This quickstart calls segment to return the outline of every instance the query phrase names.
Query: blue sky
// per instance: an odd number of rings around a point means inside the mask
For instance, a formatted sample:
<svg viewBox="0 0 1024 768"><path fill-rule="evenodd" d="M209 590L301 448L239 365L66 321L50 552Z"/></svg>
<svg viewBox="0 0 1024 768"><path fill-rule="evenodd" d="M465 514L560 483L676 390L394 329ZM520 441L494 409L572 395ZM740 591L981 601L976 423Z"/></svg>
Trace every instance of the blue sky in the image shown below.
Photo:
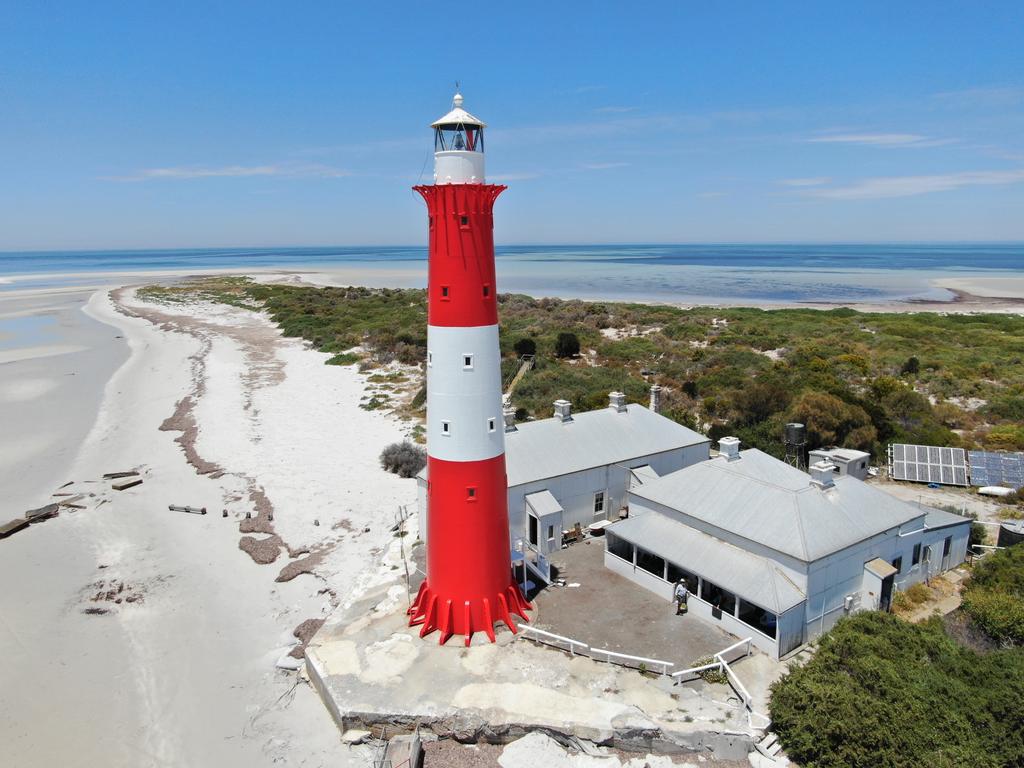
<svg viewBox="0 0 1024 768"><path fill-rule="evenodd" d="M467 108L489 123L488 176L510 186L497 205L496 238L502 243L955 240L1024 240L1024 2L532 3L22 3L7 4L0 30L0 250L216 246L413 244L425 242L425 211L408 186L430 176L432 141L427 124L449 108L455 78L461 80Z"/></svg>

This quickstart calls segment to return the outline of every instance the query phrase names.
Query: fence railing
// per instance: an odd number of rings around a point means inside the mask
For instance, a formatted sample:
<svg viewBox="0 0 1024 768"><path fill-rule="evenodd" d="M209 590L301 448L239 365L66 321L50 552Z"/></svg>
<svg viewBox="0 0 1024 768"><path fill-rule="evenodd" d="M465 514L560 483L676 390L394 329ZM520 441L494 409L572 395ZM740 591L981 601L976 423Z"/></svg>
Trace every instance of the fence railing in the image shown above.
<svg viewBox="0 0 1024 768"><path fill-rule="evenodd" d="M675 667L674 663L662 660L630 655L603 649L590 648L590 658L600 661L599 655L604 655L607 662L634 668L641 668L646 671L657 671L660 667L660 674L668 674L668 668Z"/></svg>
<svg viewBox="0 0 1024 768"><path fill-rule="evenodd" d="M580 649L585 656L590 647L583 642L535 628L528 625L522 625L518 628L521 634L528 639L531 639L538 643L544 643L567 651L572 655L577 655L575 649ZM562 648L557 643L564 643L568 648Z"/></svg>

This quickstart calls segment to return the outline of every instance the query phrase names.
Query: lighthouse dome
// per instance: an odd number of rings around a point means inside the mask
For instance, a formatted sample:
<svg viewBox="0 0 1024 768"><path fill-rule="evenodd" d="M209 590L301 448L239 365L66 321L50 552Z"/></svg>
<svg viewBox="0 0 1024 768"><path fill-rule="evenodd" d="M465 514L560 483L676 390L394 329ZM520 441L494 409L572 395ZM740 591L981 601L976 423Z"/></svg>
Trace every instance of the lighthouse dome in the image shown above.
<svg viewBox="0 0 1024 768"><path fill-rule="evenodd" d="M435 128L461 126L474 126L482 128L487 126L481 120L466 111L463 107L463 97L460 93L456 93L453 98L453 109L430 125Z"/></svg>

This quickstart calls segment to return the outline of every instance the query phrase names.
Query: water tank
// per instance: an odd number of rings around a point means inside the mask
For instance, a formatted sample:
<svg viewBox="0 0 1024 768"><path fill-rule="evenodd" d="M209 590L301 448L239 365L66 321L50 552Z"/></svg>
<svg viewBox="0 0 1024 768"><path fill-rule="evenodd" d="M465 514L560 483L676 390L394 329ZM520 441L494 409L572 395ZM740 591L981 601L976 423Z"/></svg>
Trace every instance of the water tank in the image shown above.
<svg viewBox="0 0 1024 768"><path fill-rule="evenodd" d="M1019 520L1017 521L1005 522L1000 526L998 537L997 546L1002 547L1006 547L1018 544L1024 541L1024 521Z"/></svg>
<svg viewBox="0 0 1024 768"><path fill-rule="evenodd" d="M806 443L806 428L804 424L800 423L786 423L784 434L786 444L798 445Z"/></svg>

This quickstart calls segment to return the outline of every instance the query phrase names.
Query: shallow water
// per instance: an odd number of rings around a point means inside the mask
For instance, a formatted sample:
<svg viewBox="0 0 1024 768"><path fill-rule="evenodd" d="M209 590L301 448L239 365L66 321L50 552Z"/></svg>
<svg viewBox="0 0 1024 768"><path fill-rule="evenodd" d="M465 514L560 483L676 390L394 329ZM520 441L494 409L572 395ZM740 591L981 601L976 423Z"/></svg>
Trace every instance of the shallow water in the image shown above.
<svg viewBox="0 0 1024 768"><path fill-rule="evenodd" d="M880 244L746 244L498 246L496 253L500 290L546 295L650 301L791 303L895 301L909 298L943 300L953 297L948 291L934 287L930 281L940 277L1024 276L1024 243ZM422 247L308 247L300 248L26 252L0 253L0 291L71 284L82 278L66 278L67 274L169 270L238 269L272 269L373 274L374 284L423 285L426 280L426 249Z"/></svg>

